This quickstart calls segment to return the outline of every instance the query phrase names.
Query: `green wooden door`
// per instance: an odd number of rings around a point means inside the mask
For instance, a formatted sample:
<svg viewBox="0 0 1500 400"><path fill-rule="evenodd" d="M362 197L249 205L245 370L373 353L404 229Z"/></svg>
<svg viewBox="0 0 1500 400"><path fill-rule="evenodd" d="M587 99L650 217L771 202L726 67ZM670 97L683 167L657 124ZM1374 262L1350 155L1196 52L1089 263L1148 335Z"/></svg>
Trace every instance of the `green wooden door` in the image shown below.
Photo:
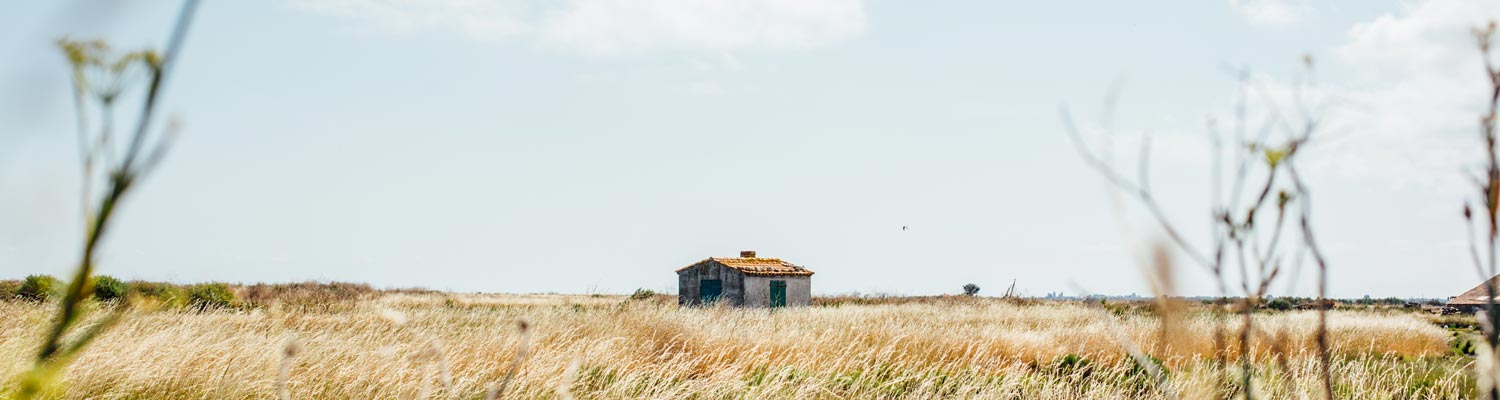
<svg viewBox="0 0 1500 400"><path fill-rule="evenodd" d="M770 282L770 294L769 298L771 307L786 307L786 281L774 280Z"/></svg>
<svg viewBox="0 0 1500 400"><path fill-rule="evenodd" d="M713 279L700 280L700 302L703 304L710 304L718 300L722 292L722 285L721 280Z"/></svg>

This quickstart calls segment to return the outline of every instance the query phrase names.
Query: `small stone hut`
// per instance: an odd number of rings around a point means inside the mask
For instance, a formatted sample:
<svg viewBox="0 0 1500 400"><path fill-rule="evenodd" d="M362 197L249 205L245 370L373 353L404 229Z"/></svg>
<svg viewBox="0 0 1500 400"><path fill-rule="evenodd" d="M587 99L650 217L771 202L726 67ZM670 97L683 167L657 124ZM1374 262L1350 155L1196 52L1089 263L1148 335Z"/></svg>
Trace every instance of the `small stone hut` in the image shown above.
<svg viewBox="0 0 1500 400"><path fill-rule="evenodd" d="M1483 309L1487 304L1489 296L1487 285L1491 284L1500 285L1500 276L1495 276L1475 287L1457 296L1450 297L1445 306L1455 309L1460 312L1467 313L1472 313ZM1500 302L1500 296L1497 296L1497 302ZM1500 291L1500 286L1497 286L1497 291Z"/></svg>
<svg viewBox="0 0 1500 400"><path fill-rule="evenodd" d="M803 267L775 258L759 258L754 251L742 251L739 257L711 257L675 271L679 277L679 304L685 306L707 305L717 303L747 307L772 307L807 306L810 302L810 278L813 272Z"/></svg>

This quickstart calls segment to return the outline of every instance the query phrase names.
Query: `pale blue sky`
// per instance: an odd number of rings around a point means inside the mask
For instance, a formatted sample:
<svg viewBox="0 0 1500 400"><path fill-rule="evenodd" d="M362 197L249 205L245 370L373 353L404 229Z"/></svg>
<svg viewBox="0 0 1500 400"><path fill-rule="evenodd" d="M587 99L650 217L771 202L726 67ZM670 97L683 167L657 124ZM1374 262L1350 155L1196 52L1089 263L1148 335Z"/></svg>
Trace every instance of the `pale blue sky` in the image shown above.
<svg viewBox="0 0 1500 400"><path fill-rule="evenodd" d="M1115 216L1102 180L1085 168L1064 136L1056 108L1065 102L1091 120L1112 81L1125 82L1117 125L1127 132L1151 131L1157 138L1154 184L1176 220L1196 238L1206 235L1207 170L1204 120L1228 111L1236 85L1226 66L1251 67L1270 91L1291 85L1304 51L1317 58L1320 92L1348 103L1326 144L1306 155L1322 242L1328 247L1334 296L1447 296L1478 283L1463 248L1460 170L1478 160L1473 124L1484 90L1467 28L1500 12L1492 2L1299 1L1295 0L962 2L728 0L723 2L274 0L205 2L164 101L186 128L165 165L131 197L105 250L99 273L137 279L246 282L320 279L486 292L627 292L638 287L675 291L674 269L703 258L751 249L810 267L816 292L953 293L970 281L997 295L1013 278L1028 295L1070 290L1071 283L1102 293L1149 292L1129 250L1153 232L1122 233L1122 217L1147 227L1138 211ZM16 2L0 14L0 173L0 279L40 272L62 275L77 257L77 159L65 64L50 43L60 35L107 38L121 48L161 44L176 10L175 2ZM1182 268L1187 295L1213 292L1202 273ZM1306 273L1292 293L1310 295Z"/></svg>

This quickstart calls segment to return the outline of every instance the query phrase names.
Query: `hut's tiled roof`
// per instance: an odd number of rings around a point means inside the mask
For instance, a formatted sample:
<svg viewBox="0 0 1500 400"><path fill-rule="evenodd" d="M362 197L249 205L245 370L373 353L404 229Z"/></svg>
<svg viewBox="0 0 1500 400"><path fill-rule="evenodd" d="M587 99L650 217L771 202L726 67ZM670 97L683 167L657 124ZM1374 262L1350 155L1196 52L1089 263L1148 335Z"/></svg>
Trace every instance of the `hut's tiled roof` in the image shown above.
<svg viewBox="0 0 1500 400"><path fill-rule="evenodd" d="M777 258L751 257L713 257L692 264L677 270L679 272L705 262L711 261L719 263L739 271L747 275L758 276L811 276L813 272L801 266L795 265Z"/></svg>
<svg viewBox="0 0 1500 400"><path fill-rule="evenodd" d="M1491 278L1487 281L1460 295L1449 299L1447 304L1452 305L1486 305L1489 297L1488 289L1485 287L1489 284L1500 285L1500 276L1496 276ZM1500 292L1500 286L1497 286L1497 292ZM1500 302L1500 296L1497 296L1497 302Z"/></svg>

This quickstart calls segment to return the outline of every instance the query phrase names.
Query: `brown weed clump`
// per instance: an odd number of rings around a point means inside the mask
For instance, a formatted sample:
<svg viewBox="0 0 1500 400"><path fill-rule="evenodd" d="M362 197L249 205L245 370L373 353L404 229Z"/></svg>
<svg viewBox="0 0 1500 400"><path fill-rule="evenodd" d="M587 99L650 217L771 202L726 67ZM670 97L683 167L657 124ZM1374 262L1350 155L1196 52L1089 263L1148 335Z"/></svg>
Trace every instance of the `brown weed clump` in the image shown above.
<svg viewBox="0 0 1500 400"><path fill-rule="evenodd" d="M250 306L261 307L277 306L306 309L343 309L351 307L359 300L375 292L369 284L341 282L333 282L323 283L310 281L297 283L274 284L260 283L238 287L235 291L237 299Z"/></svg>

